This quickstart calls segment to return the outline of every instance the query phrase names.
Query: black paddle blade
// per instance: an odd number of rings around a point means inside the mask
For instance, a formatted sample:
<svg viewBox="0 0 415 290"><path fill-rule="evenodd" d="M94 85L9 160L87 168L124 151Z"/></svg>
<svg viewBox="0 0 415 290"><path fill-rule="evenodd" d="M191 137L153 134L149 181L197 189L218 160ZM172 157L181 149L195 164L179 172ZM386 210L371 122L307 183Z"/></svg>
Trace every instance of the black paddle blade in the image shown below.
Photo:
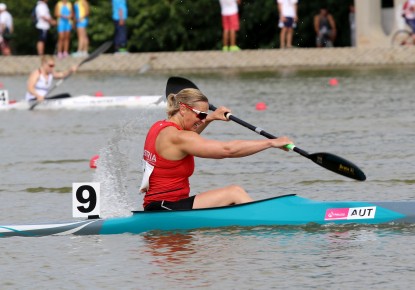
<svg viewBox="0 0 415 290"><path fill-rule="evenodd" d="M343 158L330 153L313 153L308 156L308 158L317 164L327 169L336 173L344 176L350 178L360 181L366 180L366 177L363 171L357 166L351 162Z"/></svg>
<svg viewBox="0 0 415 290"><path fill-rule="evenodd" d="M170 77L167 82L166 89L166 99L168 95L172 93L175 94L179 92L183 89L190 88L198 89L198 88L194 83L189 80L185 78L179 77L173 76L175 77Z"/></svg>
<svg viewBox="0 0 415 290"><path fill-rule="evenodd" d="M107 41L90 54L87 58L82 61L79 65L80 66L85 63L94 59L106 51L111 47L113 42L111 41Z"/></svg>

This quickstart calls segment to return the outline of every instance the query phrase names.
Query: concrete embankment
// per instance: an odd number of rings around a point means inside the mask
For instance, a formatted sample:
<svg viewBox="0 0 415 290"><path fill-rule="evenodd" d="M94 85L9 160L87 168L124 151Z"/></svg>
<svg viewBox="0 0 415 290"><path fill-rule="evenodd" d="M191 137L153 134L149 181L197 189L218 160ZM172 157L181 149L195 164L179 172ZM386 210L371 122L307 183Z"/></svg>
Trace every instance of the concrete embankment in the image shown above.
<svg viewBox="0 0 415 290"><path fill-rule="evenodd" d="M309 69L314 68L325 69L355 67L388 66L397 66L415 65L415 47L399 47L397 48L373 48L369 49L351 48L299 48L282 50L276 49L245 50L237 52L206 51L170 52L115 54L104 54L94 60L83 65L81 71L86 72L164 72L177 71L181 72L190 71L216 71L229 69L234 70L275 70L287 68L302 69ZM0 75L9 75L28 74L39 66L39 56L12 56L10 57L0 57ZM58 70L68 68L72 65L78 63L83 59L70 57L65 59L56 61Z"/></svg>

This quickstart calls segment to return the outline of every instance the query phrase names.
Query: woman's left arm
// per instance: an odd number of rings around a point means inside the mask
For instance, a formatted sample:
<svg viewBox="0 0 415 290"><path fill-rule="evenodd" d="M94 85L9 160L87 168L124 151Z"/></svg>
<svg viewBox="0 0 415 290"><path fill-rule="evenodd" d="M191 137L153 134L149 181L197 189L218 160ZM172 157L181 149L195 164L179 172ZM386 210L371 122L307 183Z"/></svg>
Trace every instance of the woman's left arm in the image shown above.
<svg viewBox="0 0 415 290"><path fill-rule="evenodd" d="M75 65L71 67L68 71L64 72L54 72L53 74L54 78L60 79L65 78L76 71L78 67L78 65Z"/></svg>

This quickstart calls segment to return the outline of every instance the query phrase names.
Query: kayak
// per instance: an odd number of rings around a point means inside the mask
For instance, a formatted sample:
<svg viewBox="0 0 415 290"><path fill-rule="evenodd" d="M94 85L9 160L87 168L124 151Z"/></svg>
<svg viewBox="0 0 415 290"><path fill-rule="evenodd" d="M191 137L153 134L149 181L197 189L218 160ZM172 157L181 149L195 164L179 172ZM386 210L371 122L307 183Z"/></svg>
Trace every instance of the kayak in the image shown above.
<svg viewBox="0 0 415 290"><path fill-rule="evenodd" d="M130 233L135 234L151 231L168 231L226 227L233 226L243 227L266 226L298 226L312 224L322 225L329 224L411 224L415 223L415 201L388 201L378 202L356 201L317 201L294 195L285 195L238 205L201 209L145 212L141 211L133 211L132 216L103 219L98 218L64 223L0 226L0 237L22 236L26 237L56 235L102 235Z"/></svg>
<svg viewBox="0 0 415 290"><path fill-rule="evenodd" d="M73 97L56 99L51 99L41 102L36 106L36 110L51 110L74 109L88 109L114 107L143 107L147 108L154 107L161 107L166 106L165 98L161 96L97 96L82 95ZM21 110L29 110L31 103L24 101L10 101L1 103L0 104L0 111Z"/></svg>

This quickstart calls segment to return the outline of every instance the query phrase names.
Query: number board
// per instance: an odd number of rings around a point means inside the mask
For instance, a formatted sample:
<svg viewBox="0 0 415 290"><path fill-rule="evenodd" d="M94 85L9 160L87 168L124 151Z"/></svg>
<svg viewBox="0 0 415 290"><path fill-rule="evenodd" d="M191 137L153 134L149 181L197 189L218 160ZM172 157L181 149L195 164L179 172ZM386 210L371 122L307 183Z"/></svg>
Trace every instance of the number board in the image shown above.
<svg viewBox="0 0 415 290"><path fill-rule="evenodd" d="M6 90L0 90L0 106L4 105L8 105L9 101L8 95L8 91Z"/></svg>
<svg viewBox="0 0 415 290"><path fill-rule="evenodd" d="M73 217L96 217L100 215L100 183L73 183L72 189L73 209Z"/></svg>

